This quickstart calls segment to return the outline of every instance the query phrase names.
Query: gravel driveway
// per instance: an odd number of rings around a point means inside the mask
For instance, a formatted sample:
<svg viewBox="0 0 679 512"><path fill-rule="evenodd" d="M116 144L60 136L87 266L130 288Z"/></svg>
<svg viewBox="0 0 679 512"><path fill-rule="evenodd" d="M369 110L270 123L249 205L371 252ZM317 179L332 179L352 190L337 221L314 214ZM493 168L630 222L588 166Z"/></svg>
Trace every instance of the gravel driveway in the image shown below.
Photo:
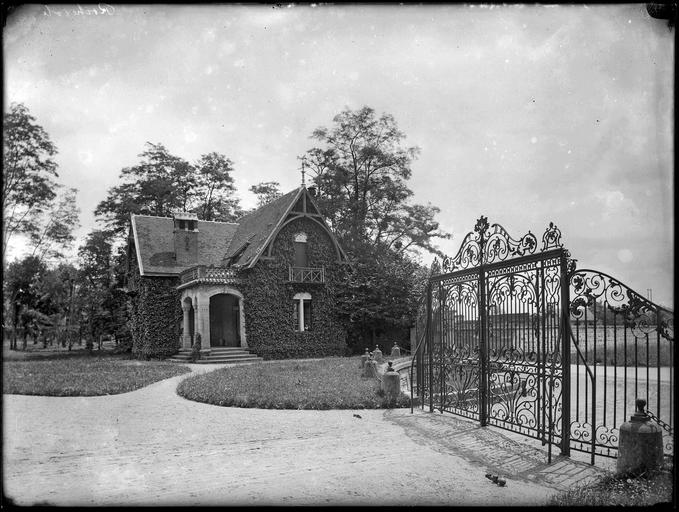
<svg viewBox="0 0 679 512"><path fill-rule="evenodd" d="M596 476L601 470L563 458L548 467L543 451L523 443L496 429L482 428L452 416L405 409L308 411L226 408L187 401L174 393L178 383L189 374L166 380L127 394L101 397L47 397L3 395L3 467L5 496L20 505L44 504L59 505L449 505L539 505L558 490ZM507 476L507 486L498 487L483 476L488 471ZM189 365L195 373L212 370L221 366Z"/></svg>

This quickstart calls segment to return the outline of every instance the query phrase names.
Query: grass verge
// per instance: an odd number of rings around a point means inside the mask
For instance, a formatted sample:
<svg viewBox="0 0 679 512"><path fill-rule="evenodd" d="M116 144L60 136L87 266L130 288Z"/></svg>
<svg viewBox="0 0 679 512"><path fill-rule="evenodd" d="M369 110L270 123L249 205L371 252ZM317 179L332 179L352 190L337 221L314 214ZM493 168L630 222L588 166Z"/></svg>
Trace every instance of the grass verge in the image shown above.
<svg viewBox="0 0 679 512"><path fill-rule="evenodd" d="M659 470L634 478L615 476L607 476L592 484L572 489L564 493L552 497L547 504L551 506L633 506L640 507L650 506L662 503L670 503L672 499L673 476L670 465Z"/></svg>
<svg viewBox="0 0 679 512"><path fill-rule="evenodd" d="M395 407L409 407L409 397L402 394L392 403L384 396L376 379L361 378L360 357L343 358L334 357L311 361L279 361L225 368L202 375L190 377L179 384L177 393L184 398L213 405L273 409L311 409L316 410L339 409L371 409Z"/></svg>
<svg viewBox="0 0 679 512"><path fill-rule="evenodd" d="M3 361L3 393L12 394L54 396L94 396L118 394L136 390L158 381L186 373L190 371L188 367L159 361L137 361L121 355L85 356L81 355L51 359L42 358L19 361Z"/></svg>

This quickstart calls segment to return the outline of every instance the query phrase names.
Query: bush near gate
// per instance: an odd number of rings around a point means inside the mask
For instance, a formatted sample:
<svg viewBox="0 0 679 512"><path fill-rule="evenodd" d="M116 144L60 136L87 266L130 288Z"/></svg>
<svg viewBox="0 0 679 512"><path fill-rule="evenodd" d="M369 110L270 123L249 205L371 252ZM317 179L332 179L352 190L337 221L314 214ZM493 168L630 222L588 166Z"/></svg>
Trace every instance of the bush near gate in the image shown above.
<svg viewBox="0 0 679 512"><path fill-rule="evenodd" d="M636 478L631 478L616 476L607 476L592 484L576 488L552 497L548 502L549 506L589 507L594 506L623 506L646 507L663 503L671 504L672 498L673 479L671 463L658 471L654 471Z"/></svg>
<svg viewBox="0 0 679 512"><path fill-rule="evenodd" d="M156 361L135 361L124 355L89 356L85 355L64 356L52 358L43 357L18 361L3 361L3 393L10 394L53 396L94 396L120 394L142 388L155 382L189 372L189 367Z"/></svg>
<svg viewBox="0 0 679 512"><path fill-rule="evenodd" d="M410 406L410 397L401 393L395 404L390 404L381 391L379 380L361 378L360 357L343 358L336 357L317 360L276 361L225 368L207 374L190 377L180 383L176 393L190 400L216 405L250 408L279 409L309 409L316 410L339 409L373 409Z"/></svg>

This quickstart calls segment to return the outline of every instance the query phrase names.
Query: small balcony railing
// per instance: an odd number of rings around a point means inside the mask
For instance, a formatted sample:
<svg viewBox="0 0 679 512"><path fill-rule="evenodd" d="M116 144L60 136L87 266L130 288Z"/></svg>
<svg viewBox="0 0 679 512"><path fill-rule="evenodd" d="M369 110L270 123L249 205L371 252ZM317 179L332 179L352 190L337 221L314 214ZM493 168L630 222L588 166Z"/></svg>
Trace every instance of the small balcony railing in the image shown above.
<svg viewBox="0 0 679 512"><path fill-rule="evenodd" d="M189 269L180 274L180 288L192 284L207 283L218 284L232 284L238 282L238 278L234 269L228 268L198 266Z"/></svg>
<svg viewBox="0 0 679 512"><path fill-rule="evenodd" d="M306 283L325 283L325 277L324 268L300 267L291 267L289 269L289 282Z"/></svg>

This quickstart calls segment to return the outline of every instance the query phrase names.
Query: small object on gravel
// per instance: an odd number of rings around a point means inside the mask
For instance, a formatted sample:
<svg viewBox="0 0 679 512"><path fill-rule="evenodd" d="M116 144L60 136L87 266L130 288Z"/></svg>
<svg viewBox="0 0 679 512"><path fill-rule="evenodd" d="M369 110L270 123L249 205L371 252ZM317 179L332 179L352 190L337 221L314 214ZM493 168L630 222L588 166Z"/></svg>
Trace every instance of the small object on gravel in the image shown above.
<svg viewBox="0 0 679 512"><path fill-rule="evenodd" d="M487 473L486 472L485 477L490 480L491 478L492 480L492 475L491 473Z"/></svg>
<svg viewBox="0 0 679 512"><path fill-rule="evenodd" d="M491 480L495 483L497 483L499 478L499 476L497 475L493 475L491 478Z"/></svg>
<svg viewBox="0 0 679 512"><path fill-rule="evenodd" d="M358 414L353 414L353 416L360 419L361 418L363 418Z"/></svg>
<svg viewBox="0 0 679 512"><path fill-rule="evenodd" d="M500 487L504 487L506 484L506 480L502 479L498 479L497 483Z"/></svg>

